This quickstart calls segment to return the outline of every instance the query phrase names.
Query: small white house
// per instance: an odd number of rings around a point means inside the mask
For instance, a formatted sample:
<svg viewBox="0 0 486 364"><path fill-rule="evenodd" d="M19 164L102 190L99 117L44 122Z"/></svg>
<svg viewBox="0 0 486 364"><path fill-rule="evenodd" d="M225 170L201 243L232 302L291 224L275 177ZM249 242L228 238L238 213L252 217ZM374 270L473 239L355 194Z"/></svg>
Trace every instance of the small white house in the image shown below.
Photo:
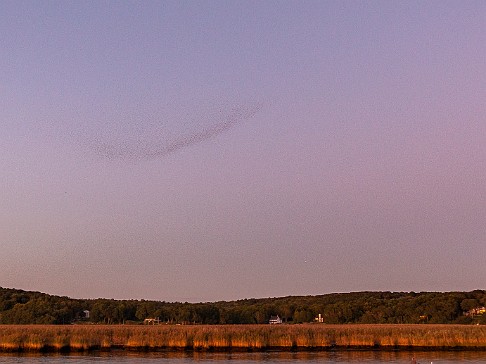
<svg viewBox="0 0 486 364"><path fill-rule="evenodd" d="M155 317L157 318L148 318L144 319L144 324L147 325L156 325L160 324L160 320L159 317Z"/></svg>
<svg viewBox="0 0 486 364"><path fill-rule="evenodd" d="M282 320L278 315L276 316L271 316L269 322L269 324L282 324Z"/></svg>
<svg viewBox="0 0 486 364"><path fill-rule="evenodd" d="M90 311L88 310L84 310L83 313L84 317L82 318L89 319L90 315Z"/></svg>

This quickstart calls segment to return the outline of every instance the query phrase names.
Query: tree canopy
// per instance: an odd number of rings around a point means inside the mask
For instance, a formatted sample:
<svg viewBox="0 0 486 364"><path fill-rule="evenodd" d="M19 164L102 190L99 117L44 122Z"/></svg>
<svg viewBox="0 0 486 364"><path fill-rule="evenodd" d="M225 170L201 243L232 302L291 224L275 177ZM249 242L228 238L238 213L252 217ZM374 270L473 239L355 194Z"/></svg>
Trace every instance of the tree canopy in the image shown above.
<svg viewBox="0 0 486 364"><path fill-rule="evenodd" d="M337 293L312 296L296 296L199 303L188 303L139 300L89 299L76 299L45 294L44 293L4 288L0 288L0 324L65 324L79 322L114 324L142 323L146 318L158 318L161 323L176 324L257 324L268 323L270 316L279 315L285 323L298 323L313 322L320 313L325 324L365 323L370 324L431 323L439 324L458 323L467 324L486 323L486 315L467 314L472 310L486 305L486 291L478 290L467 292L367 292ZM84 312L89 310L89 318Z"/></svg>

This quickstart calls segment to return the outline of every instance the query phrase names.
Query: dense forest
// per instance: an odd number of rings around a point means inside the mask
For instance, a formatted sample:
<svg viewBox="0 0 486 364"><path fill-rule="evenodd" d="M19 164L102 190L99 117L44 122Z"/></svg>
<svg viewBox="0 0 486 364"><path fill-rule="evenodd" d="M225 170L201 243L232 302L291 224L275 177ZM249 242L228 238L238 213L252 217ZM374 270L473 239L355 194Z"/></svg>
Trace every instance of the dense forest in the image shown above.
<svg viewBox="0 0 486 364"><path fill-rule="evenodd" d="M298 323L313 322L320 313L324 323L333 324L361 323L372 324L398 323L471 324L486 324L486 316L480 308L486 306L486 291L478 290L467 292L364 292L340 293L311 296L293 296L274 298L252 299L206 303L186 303L139 300L87 299L75 299L50 295L42 293L0 287L0 324L61 324L82 323L105 324L142 324L146 318L158 318L163 324L255 324L268 323L271 316L277 315L286 323Z"/></svg>

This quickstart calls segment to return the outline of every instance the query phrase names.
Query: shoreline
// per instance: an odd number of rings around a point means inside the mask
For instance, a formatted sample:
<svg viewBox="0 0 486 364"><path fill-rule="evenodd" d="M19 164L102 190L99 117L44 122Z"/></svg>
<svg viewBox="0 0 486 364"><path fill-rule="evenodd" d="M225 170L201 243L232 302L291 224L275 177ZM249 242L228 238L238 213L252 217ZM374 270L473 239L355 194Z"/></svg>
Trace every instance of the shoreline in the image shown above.
<svg viewBox="0 0 486 364"><path fill-rule="evenodd" d="M0 325L0 352L45 353L59 352L66 353L99 351L106 352L124 351L129 352L260 352L281 351L296 352L352 350L371 351L486 351L486 326L458 325L344 325L305 324L301 325L138 325Z"/></svg>

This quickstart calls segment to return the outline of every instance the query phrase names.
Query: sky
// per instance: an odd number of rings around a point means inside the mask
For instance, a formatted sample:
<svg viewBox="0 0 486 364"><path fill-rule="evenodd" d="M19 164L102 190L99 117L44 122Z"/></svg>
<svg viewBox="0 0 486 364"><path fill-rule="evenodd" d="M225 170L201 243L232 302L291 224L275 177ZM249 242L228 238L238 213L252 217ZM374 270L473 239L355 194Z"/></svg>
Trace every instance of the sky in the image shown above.
<svg viewBox="0 0 486 364"><path fill-rule="evenodd" d="M486 2L482 1L63 1L6 1L0 3L0 286L79 298L147 299L166 301L199 302L357 291L466 291L485 288L486 260Z"/></svg>

